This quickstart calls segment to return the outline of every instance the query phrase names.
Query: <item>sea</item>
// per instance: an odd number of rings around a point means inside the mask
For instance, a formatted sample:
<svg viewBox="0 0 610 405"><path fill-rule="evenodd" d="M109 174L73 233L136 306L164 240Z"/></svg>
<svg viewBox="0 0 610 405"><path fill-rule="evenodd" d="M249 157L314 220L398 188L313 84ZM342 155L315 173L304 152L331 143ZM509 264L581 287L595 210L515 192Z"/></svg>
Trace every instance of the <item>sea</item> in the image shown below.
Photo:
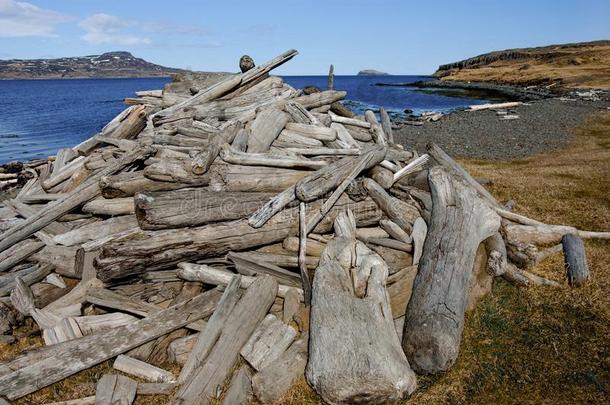
<svg viewBox="0 0 610 405"><path fill-rule="evenodd" d="M99 132L103 126L126 107L123 103L123 98L134 96L135 91L161 89L171 78L132 78L124 79L17 80L0 80L0 164L15 160L24 161L54 155L58 149L73 146ZM347 91L346 105L356 112L361 113L368 109L376 111L382 106L395 118L406 116L405 109L416 115L426 111L446 112L490 101L485 99L448 95L437 89L422 89L400 86L377 86L376 83L393 84L406 84L429 79L429 76L408 76L390 75L386 76L335 76L334 89ZM300 88L310 85L327 88L327 76L284 76L284 80L293 87Z"/></svg>

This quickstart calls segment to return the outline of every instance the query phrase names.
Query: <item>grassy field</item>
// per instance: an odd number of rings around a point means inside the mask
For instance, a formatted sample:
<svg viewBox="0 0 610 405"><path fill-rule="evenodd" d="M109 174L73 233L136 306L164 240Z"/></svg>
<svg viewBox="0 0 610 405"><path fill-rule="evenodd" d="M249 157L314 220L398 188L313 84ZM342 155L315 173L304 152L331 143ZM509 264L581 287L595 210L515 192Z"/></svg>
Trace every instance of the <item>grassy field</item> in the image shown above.
<svg viewBox="0 0 610 405"><path fill-rule="evenodd" d="M610 243L606 241L587 241L586 246L593 280L586 286L578 289L565 288L560 290L545 288L520 289L499 280L494 284L493 292L481 301L477 309L468 314L461 352L456 365L445 375L419 378L419 388L406 404L475 403L608 403L610 399ZM493 179L491 190L501 201L512 199L516 202L516 211L546 222L567 224L591 230L610 230L610 110L590 116L584 125L574 131L574 137L567 148L552 153L509 162L469 161L460 162L474 175ZM38 404L93 395L97 379L110 370L110 361L21 399L17 404ZM314 404L321 403L303 379L281 400L283 404ZM564 283L562 255L557 254L538 265L531 271ZM40 337L21 338L17 345L0 346L0 361L8 359L18 352L41 344ZM167 401L165 396L139 398L138 404L162 404Z"/></svg>
<svg viewBox="0 0 610 405"><path fill-rule="evenodd" d="M545 85L553 83L559 83L565 87L592 88L601 88L610 89L610 44L585 46L532 48L524 53L530 53L531 57L513 60L499 60L462 69L454 69L444 72L436 72L445 80L472 81L488 81L500 83L519 85Z"/></svg>

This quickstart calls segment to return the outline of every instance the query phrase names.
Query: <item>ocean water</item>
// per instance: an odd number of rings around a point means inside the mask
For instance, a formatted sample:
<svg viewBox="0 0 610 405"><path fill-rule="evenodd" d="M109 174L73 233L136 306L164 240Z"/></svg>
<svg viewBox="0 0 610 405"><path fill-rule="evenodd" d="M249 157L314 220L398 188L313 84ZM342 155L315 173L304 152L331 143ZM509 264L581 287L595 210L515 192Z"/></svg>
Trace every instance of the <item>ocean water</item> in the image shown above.
<svg viewBox="0 0 610 405"><path fill-rule="evenodd" d="M73 146L95 134L108 122L126 107L122 102L125 97L133 96L135 91L159 89L171 79L167 78L139 78L132 79L23 80L0 81L0 164L13 160L26 160L54 155L58 149ZM394 116L400 115L405 108L412 109L416 114L426 111L447 111L473 104L482 103L487 100L445 96L434 91L424 92L408 87L377 87L374 83L407 83L429 78L422 76L335 76L335 89L348 91L346 104L359 114L368 109L376 110L382 105ZM298 89L311 84L326 89L326 76L285 76L285 81Z"/></svg>

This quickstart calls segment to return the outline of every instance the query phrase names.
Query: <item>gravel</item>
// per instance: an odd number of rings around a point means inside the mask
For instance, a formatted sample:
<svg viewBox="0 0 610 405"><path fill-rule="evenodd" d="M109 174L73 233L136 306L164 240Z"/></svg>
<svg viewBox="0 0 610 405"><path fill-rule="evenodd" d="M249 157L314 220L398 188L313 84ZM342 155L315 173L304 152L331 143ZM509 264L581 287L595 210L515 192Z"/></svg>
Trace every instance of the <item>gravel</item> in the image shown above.
<svg viewBox="0 0 610 405"><path fill-rule="evenodd" d="M554 150L565 145L570 136L570 130L580 125L589 114L610 107L610 101L564 101L556 98L532 102L510 109L507 114L517 114L520 119L501 120L495 111L487 110L475 112L462 111L451 113L434 122L426 122L421 126L406 126L394 131L396 141L408 148L414 148L423 152L427 143L432 142L436 143L452 156L477 159L508 160Z"/></svg>

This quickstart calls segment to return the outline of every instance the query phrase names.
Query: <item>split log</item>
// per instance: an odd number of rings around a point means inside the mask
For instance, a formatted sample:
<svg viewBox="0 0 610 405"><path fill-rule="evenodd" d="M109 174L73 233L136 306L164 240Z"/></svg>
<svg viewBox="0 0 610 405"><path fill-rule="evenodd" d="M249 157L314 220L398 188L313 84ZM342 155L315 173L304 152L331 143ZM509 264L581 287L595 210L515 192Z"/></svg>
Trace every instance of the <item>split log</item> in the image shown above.
<svg viewBox="0 0 610 405"><path fill-rule="evenodd" d="M464 323L464 315L468 299L468 293L476 252L480 243L497 232L500 225L500 217L472 189L440 167L433 167L429 173L429 179L433 202L432 219L430 224L407 312L403 337L403 347L407 356L415 369L425 373L435 373L445 371L453 364L458 355Z"/></svg>
<svg viewBox="0 0 610 405"><path fill-rule="evenodd" d="M76 317L74 319L83 335L88 335L99 331L111 329L129 324L135 322L139 318L123 313L118 312L116 313L111 313L99 315L82 316Z"/></svg>
<svg viewBox="0 0 610 405"><path fill-rule="evenodd" d="M396 183L404 177L422 170L428 164L430 157L427 153L423 155L418 157L414 159L410 162L406 166L394 173L393 179L393 183Z"/></svg>
<svg viewBox="0 0 610 405"><path fill-rule="evenodd" d="M52 328L44 329L42 335L46 346L54 345L76 339L81 338L83 335L78 325L74 319L70 317L59 320Z"/></svg>
<svg viewBox="0 0 610 405"><path fill-rule="evenodd" d="M381 220L380 223L381 228L387 232L390 236L398 241L409 244L411 244L412 240L410 236L399 226L395 223L390 220Z"/></svg>
<svg viewBox="0 0 610 405"><path fill-rule="evenodd" d="M222 405L244 405L249 404L252 398L252 374L247 366L242 366L235 374L231 380L228 390L222 402Z"/></svg>
<svg viewBox="0 0 610 405"><path fill-rule="evenodd" d="M233 220L246 217L262 206L269 198L271 194L265 193L229 192L216 192L198 188L163 192L141 192L134 196L136 216L140 227L145 230L175 228L196 226L214 222Z"/></svg>
<svg viewBox="0 0 610 405"><path fill-rule="evenodd" d="M268 314L254 331L248 340L241 349L240 354L255 370L259 371L273 362L291 345L296 336L296 331L291 327L282 322L274 314Z"/></svg>
<svg viewBox="0 0 610 405"><path fill-rule="evenodd" d="M184 383L172 399L172 403L201 404L209 403L216 395L218 386L222 385L230 373L239 356L239 352L257 326L262 320L272 304L277 290L277 283L269 276L262 276L255 281L246 291L243 296L235 305L226 319L224 326L208 355L201 361L200 365L194 372L193 377Z"/></svg>
<svg viewBox="0 0 610 405"><path fill-rule="evenodd" d="M417 274L417 266L414 265L406 267L389 277L387 290L390 298L390 302L392 311L392 315L394 319L404 317L412 294L413 285ZM400 335L402 336L403 332L401 328Z"/></svg>
<svg viewBox="0 0 610 405"><path fill-rule="evenodd" d="M0 392L4 393L9 400L14 400L65 378L82 370L93 366L188 324L199 319L211 315L221 295L219 291L212 290L198 296L184 303L159 312L151 316L130 324L56 345L48 349L43 349L26 354L8 363L3 364L6 373L0 377Z"/></svg>
<svg viewBox="0 0 610 405"><path fill-rule="evenodd" d="M20 277L15 278L15 286L13 290L10 295L10 301L12 305L21 315L26 316L30 315L31 311L35 308L34 303L34 297L32 291L28 285L22 281Z"/></svg>
<svg viewBox="0 0 610 405"><path fill-rule="evenodd" d="M89 288L85 294L84 301L101 307L114 309L144 317L160 312L160 308L155 305L148 303L102 288Z"/></svg>
<svg viewBox="0 0 610 405"><path fill-rule="evenodd" d="M355 222L352 214L348 211L339 215L335 222L335 238L330 241L322 257L313 282L309 351L309 360L306 371L308 381L320 396L328 403L350 403L355 402L378 403L403 399L415 390L416 378L402 350L394 327L390 305L385 287L388 270L383 260L377 255L355 239ZM359 333L365 329L368 333Z"/></svg>
<svg viewBox="0 0 610 405"><path fill-rule="evenodd" d="M241 129L237 134L230 145L236 150L243 152L245 152L247 148L247 144L250 134L250 130L248 129Z"/></svg>
<svg viewBox="0 0 610 405"><path fill-rule="evenodd" d="M59 274L71 278L82 278L76 265L76 257L78 248L65 246L49 245L51 246L46 246L39 252L32 256L32 259L38 262L38 263L51 265L54 267L54 271Z"/></svg>
<svg viewBox="0 0 610 405"><path fill-rule="evenodd" d="M81 210L86 213L90 213L96 215L113 216L135 214L135 211L133 198L114 198L110 199L104 198L98 198L88 202L89 203L84 204Z"/></svg>
<svg viewBox="0 0 610 405"><path fill-rule="evenodd" d="M424 218L418 217L413 224L413 229L411 235L412 242L414 247L413 250L413 264L417 266L419 263L422 255L425 242L428 231L428 227L426 223L423 219Z"/></svg>
<svg viewBox="0 0 610 405"><path fill-rule="evenodd" d="M117 404L126 405L130 405L134 402L137 390L138 383L130 378L122 375L105 374L98 382L96 389L95 404L98 405L113 405Z"/></svg>
<svg viewBox="0 0 610 405"><path fill-rule="evenodd" d="M268 220L284 208L290 203L296 199L295 190L295 185L292 185L271 199L264 205L256 211L249 217L248 222L253 228L259 228L265 224Z"/></svg>
<svg viewBox="0 0 610 405"><path fill-rule="evenodd" d="M273 147L279 147L283 148L290 147L303 147L301 148L312 147L316 148L324 146L321 140L306 136L294 131L282 130L272 144Z"/></svg>
<svg viewBox="0 0 610 405"><path fill-rule="evenodd" d="M125 155L115 163L93 175L71 192L60 199L49 204L44 210L39 212L22 223L16 225L10 229L4 232L2 240L0 240L0 253L16 243L26 238L68 212L75 208L99 195L100 189L98 182L100 178L113 174L117 172L133 162L149 156L153 151L149 148L144 148Z"/></svg>
<svg viewBox="0 0 610 405"><path fill-rule="evenodd" d="M176 381L175 376L169 372L160 368L139 360L123 355L119 355L113 363L113 368L124 373L152 382L161 383L172 383Z"/></svg>
<svg viewBox="0 0 610 405"><path fill-rule="evenodd" d="M339 116L331 112L328 114L333 122L344 124L347 125L355 126L366 129L370 129L371 128L371 124L369 122L354 118L351 118Z"/></svg>
<svg viewBox="0 0 610 405"><path fill-rule="evenodd" d="M251 126L251 132L248 139L247 151L251 153L264 152L268 151L270 146L280 133L288 121L289 117L286 113L274 107L264 109L257 114Z"/></svg>
<svg viewBox="0 0 610 405"><path fill-rule="evenodd" d="M578 287L583 285L589 279L589 270L587 262L585 248L583 240L579 237L573 234L563 235L562 242L564 257L565 267L568 281L571 286Z"/></svg>
<svg viewBox="0 0 610 405"><path fill-rule="evenodd" d="M255 374L252 380L252 388L258 400L264 403L276 403L304 373L307 361L307 346L308 342L307 337L302 337L296 341L280 356L275 360Z"/></svg>

